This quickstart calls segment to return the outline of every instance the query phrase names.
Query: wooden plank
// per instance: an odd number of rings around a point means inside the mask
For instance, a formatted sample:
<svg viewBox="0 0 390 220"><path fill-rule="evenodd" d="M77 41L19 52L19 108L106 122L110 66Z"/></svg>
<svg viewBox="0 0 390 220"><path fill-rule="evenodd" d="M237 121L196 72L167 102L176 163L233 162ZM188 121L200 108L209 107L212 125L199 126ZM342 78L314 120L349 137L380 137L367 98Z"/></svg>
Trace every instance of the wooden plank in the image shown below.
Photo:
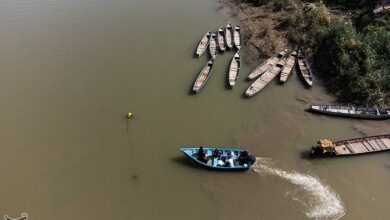
<svg viewBox="0 0 390 220"><path fill-rule="evenodd" d="M389 138L381 138L381 140L387 148L390 148L390 142Z"/></svg>
<svg viewBox="0 0 390 220"><path fill-rule="evenodd" d="M376 150L374 151L381 151L382 150L378 145L374 145L374 146L370 144L370 141L369 143L367 139L364 139L363 143L366 145L368 145L374 149Z"/></svg>
<svg viewBox="0 0 390 220"><path fill-rule="evenodd" d="M368 140L368 142L369 142L371 146L375 148L376 147L382 150L386 149L384 148L383 148L374 141L376 140Z"/></svg>
<svg viewBox="0 0 390 220"><path fill-rule="evenodd" d="M351 154L352 152L347 149L344 145L340 146L335 147L336 154L339 155Z"/></svg>
<svg viewBox="0 0 390 220"><path fill-rule="evenodd" d="M348 144L353 147L357 153L364 153L368 152L366 148L365 149L364 145L362 145L359 143L355 143L351 144Z"/></svg>
<svg viewBox="0 0 390 220"><path fill-rule="evenodd" d="M366 144L364 141L360 143L365 146L367 148L373 149L370 151L377 151L377 149L376 149L367 143Z"/></svg>
<svg viewBox="0 0 390 220"><path fill-rule="evenodd" d="M376 150L371 147L372 146L366 145L363 144L365 143L358 142L356 144L361 146L362 148L366 149L367 152L370 152Z"/></svg>
<svg viewBox="0 0 390 220"><path fill-rule="evenodd" d="M383 149L387 149L389 148L385 145L384 144L380 139L375 139L375 142Z"/></svg>
<svg viewBox="0 0 390 220"><path fill-rule="evenodd" d="M345 144L347 145L344 145L350 152L355 154L356 153L357 153L355 149L353 148L352 147L350 144Z"/></svg>

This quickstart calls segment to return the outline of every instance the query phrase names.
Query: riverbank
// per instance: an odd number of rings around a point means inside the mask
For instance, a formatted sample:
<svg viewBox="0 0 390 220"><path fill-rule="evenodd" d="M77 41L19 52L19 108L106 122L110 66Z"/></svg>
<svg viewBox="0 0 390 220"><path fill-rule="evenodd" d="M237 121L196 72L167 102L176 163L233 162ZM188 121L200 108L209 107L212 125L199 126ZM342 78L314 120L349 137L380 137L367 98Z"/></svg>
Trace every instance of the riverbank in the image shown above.
<svg viewBox="0 0 390 220"><path fill-rule="evenodd" d="M368 3L364 2L358 6L353 6L335 1L325 1L330 4L319 3L304 3L298 0L284 1L277 1L271 0L263 1L221 0L232 9L234 15L240 20L244 32L245 44L249 52L254 59L265 59L286 48L292 48L297 45L303 46L315 71L317 78L321 79L329 92L338 97L340 102L354 103L361 105L374 105L386 107L390 105L390 83L389 70L390 64L387 60L390 55L390 24L390 13L372 14L372 8L377 7L372 2Z"/></svg>

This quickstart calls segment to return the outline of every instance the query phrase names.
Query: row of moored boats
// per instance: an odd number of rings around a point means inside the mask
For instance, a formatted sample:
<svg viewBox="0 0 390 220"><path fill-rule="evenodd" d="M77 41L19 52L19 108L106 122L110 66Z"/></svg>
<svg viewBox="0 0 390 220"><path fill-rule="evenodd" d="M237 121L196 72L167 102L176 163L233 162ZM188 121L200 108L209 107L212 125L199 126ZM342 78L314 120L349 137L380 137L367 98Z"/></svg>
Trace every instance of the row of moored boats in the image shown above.
<svg viewBox="0 0 390 220"><path fill-rule="evenodd" d="M200 41L196 50L196 56L199 57L203 55L206 51L208 49L211 58L204 66L198 74L194 82L193 87L193 92L198 93L205 85L207 81L211 74L215 60L219 52L223 53L227 50L233 50L234 48L238 51L234 55L230 63L228 77L228 81L231 88L233 88L237 81L239 75L241 62L239 52L241 48L242 40L240 28L238 25L233 28L230 21L225 28L220 27L216 33L207 32Z"/></svg>
<svg viewBox="0 0 390 220"><path fill-rule="evenodd" d="M238 25L233 29L231 23L229 22L225 29L225 31L221 26L217 32L218 33L206 33L200 42L196 50L196 55L199 57L203 55L208 47L211 58L197 75L193 85L193 90L196 94L204 87L211 74L215 60L218 54L218 51L223 52L229 49L236 48L237 51L231 60L228 73L228 81L230 88L234 87L238 79L241 64L240 53L242 38L240 28ZM246 79L254 81L245 92L246 97L251 97L259 92L277 76L280 75L280 82L285 83L298 62L297 68L303 79L306 84L311 87L313 84L313 75L308 61L305 52L297 47L288 53L287 49L268 59L252 71Z"/></svg>
<svg viewBox="0 0 390 220"><path fill-rule="evenodd" d="M259 92L267 85L277 76L280 75L280 83L285 83L295 67L296 63L298 63L298 70L305 82L309 87L313 86L313 77L312 72L306 57L305 53L297 47L288 53L286 49L275 56L268 59L263 63L252 71L248 76L248 80L255 80L249 87L244 94L248 97L251 97Z"/></svg>

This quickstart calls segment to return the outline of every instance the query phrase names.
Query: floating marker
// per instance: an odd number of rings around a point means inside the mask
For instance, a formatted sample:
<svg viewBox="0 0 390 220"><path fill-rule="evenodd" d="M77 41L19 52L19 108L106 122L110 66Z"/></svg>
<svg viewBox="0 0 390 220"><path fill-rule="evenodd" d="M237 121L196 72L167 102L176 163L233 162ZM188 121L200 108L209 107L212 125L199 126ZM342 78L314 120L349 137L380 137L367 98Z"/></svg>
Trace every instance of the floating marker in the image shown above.
<svg viewBox="0 0 390 220"><path fill-rule="evenodd" d="M130 112L128 112L127 116L129 119L133 117L133 114Z"/></svg>

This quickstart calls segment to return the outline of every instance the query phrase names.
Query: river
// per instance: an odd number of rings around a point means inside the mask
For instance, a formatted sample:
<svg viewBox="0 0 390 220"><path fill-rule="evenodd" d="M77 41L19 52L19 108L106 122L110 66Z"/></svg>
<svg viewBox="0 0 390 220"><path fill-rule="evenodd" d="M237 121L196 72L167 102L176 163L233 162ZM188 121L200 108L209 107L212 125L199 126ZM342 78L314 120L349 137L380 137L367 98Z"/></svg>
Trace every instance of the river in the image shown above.
<svg viewBox="0 0 390 220"><path fill-rule="evenodd" d="M335 100L316 82L312 89L305 88L299 78L294 74L283 87L275 81L255 97L248 99L241 97L249 84L244 79L260 61L252 62L244 47L241 55L243 62L239 82L232 91L226 87L226 68L234 53L228 52L217 57L213 72L205 88L195 96L189 93L196 74L207 61L207 57L193 58L195 46L205 32L229 21L239 24L228 10L215 0L143 0L67 0L2 0L0 4L0 138L0 216L7 215L16 218L23 212L28 213L29 219L49 220L90 219L355 219L388 219L390 195L390 158L388 153L338 159L310 159L306 157L309 147L322 137L330 137L336 140L355 137L365 134L389 133L390 127L384 122L359 121L315 115L303 111L312 103L329 102ZM259 158L255 169L244 173L226 173L210 172L194 167L183 158L178 149L182 146L195 146L199 145L238 146L250 149ZM127 111L135 115L131 120L126 119Z"/></svg>

